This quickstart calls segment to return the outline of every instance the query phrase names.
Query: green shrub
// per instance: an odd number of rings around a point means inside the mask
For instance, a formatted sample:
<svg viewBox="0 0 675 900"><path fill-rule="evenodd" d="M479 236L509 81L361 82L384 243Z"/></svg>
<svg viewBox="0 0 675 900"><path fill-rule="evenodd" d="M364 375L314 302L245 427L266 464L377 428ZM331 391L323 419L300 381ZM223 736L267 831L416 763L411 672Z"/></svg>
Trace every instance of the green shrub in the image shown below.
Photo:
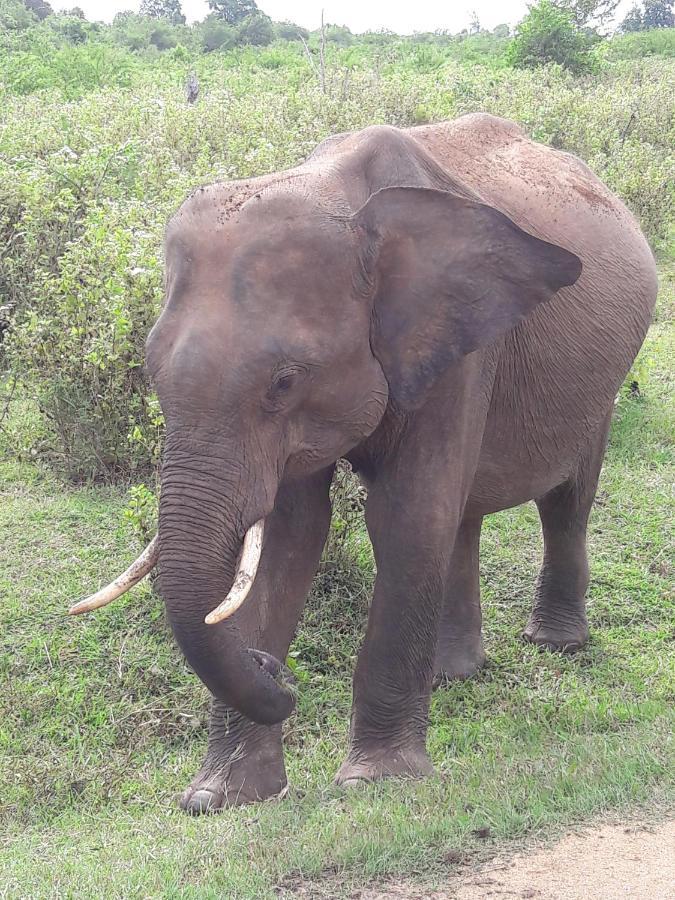
<svg viewBox="0 0 675 900"><path fill-rule="evenodd" d="M175 32L176 30L169 25L160 21L151 31L149 37L149 43L161 51L174 48L178 44L178 39Z"/></svg>
<svg viewBox="0 0 675 900"><path fill-rule="evenodd" d="M255 14L244 19L237 27L236 33L237 37L237 43L255 46L268 46L274 39L274 29L271 21L268 17L261 14Z"/></svg>
<svg viewBox="0 0 675 900"><path fill-rule="evenodd" d="M152 398L143 370L143 338L156 318L161 296L161 269L156 253L157 240L144 205L135 204L113 210L104 206L92 208L78 239L68 242L58 261L58 272L41 280L39 303L24 314L8 340L7 354L14 371L20 371L27 391L35 398L55 437L58 462L71 478L130 476L148 471L148 465L158 461L161 415Z"/></svg>
<svg viewBox="0 0 675 900"><path fill-rule="evenodd" d="M539 3L531 7L528 14L517 27L515 36L508 50L507 59L514 67L525 68L534 68L550 63L557 63L576 73L589 72L593 67L592 47L599 39L595 34L576 25L571 11L561 8L551 0L539 0Z"/></svg>
<svg viewBox="0 0 675 900"><path fill-rule="evenodd" d="M89 91L99 87L129 85L132 71L136 64L135 60L122 50L103 44L92 44L88 43L60 48L35 47L27 51L18 51L0 58L0 80L12 94L28 94L47 89L55 89L66 99L74 99Z"/></svg>
<svg viewBox="0 0 675 900"><path fill-rule="evenodd" d="M656 55L675 58L675 28L667 29L666 28L614 36L607 44L607 54L608 58L625 59L636 59Z"/></svg>
<svg viewBox="0 0 675 900"><path fill-rule="evenodd" d="M21 0L0 0L0 28L15 31L22 31L37 23L37 17L24 4Z"/></svg>
<svg viewBox="0 0 675 900"><path fill-rule="evenodd" d="M236 34L236 30L232 27L212 17L208 17L201 25L200 30L200 45L202 50L207 53L220 49L227 49L234 46L237 39Z"/></svg>
<svg viewBox="0 0 675 900"><path fill-rule="evenodd" d="M274 30L277 38L281 40L294 41L307 40L309 36L308 30L290 22L285 21L283 22L274 23Z"/></svg>

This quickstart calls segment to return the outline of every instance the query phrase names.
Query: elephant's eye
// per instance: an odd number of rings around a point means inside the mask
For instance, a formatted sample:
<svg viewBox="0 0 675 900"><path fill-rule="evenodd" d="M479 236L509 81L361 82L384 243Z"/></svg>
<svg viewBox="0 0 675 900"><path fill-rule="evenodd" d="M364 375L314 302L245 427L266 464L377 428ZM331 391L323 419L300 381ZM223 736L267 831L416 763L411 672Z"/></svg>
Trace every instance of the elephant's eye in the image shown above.
<svg viewBox="0 0 675 900"><path fill-rule="evenodd" d="M273 389L276 394L287 392L293 386L295 379L293 374L286 374L276 379L273 385Z"/></svg>
<svg viewBox="0 0 675 900"><path fill-rule="evenodd" d="M275 372L267 396L268 401L274 404L278 404L289 398L293 391L305 378L307 374L307 370L302 366L297 365L283 366Z"/></svg>

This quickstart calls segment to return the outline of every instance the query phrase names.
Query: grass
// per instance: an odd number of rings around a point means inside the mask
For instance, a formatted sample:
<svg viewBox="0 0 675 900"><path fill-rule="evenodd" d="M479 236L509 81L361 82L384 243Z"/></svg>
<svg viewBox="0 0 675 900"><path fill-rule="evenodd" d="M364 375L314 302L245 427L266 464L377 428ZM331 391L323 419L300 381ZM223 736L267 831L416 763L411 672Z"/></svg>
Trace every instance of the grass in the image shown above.
<svg viewBox="0 0 675 900"><path fill-rule="evenodd" d="M293 650L302 692L297 715L287 724L286 749L291 788L284 802L268 802L196 821L178 813L174 800L198 766L205 748L206 692L185 667L167 631L160 602L147 585L85 621L65 617L67 604L120 569L134 552L134 541L123 520L124 492L113 488L68 488L36 463L6 456L0 468L0 897L102 897L261 898L292 895L309 881L313 896L342 896L354 885L394 874L440 878L456 858L487 842L492 845L534 834L546 836L565 824L637 804L652 808L672 803L674 665L673 544L673 265L664 262L659 314L634 372L642 394L619 402L591 528L592 581L589 596L590 644L572 658L538 651L517 640L527 616L541 548L536 510L531 504L493 516L485 524L482 558L485 635L490 664L478 678L437 691L433 700L429 745L439 776L422 783L391 782L344 794L330 784L346 748L351 673L364 623L372 569L367 541L360 524L318 578ZM28 414L18 402L14 420Z"/></svg>

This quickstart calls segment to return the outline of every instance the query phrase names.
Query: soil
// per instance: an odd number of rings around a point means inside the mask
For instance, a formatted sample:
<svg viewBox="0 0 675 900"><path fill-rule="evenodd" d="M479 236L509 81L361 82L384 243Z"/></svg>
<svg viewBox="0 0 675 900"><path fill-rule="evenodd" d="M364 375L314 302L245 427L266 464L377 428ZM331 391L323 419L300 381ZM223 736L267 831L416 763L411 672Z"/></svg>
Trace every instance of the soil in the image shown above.
<svg viewBox="0 0 675 900"><path fill-rule="evenodd" d="M370 888L352 893L353 900L468 900L483 900L487 898L517 900L587 900L592 897L601 900L617 900L625 898L636 900L671 900L675 895L675 819L658 825L640 824L605 825L581 832L569 834L553 846L510 856L501 855L480 866L460 869L441 890L422 889L404 881L394 881L381 888Z"/></svg>

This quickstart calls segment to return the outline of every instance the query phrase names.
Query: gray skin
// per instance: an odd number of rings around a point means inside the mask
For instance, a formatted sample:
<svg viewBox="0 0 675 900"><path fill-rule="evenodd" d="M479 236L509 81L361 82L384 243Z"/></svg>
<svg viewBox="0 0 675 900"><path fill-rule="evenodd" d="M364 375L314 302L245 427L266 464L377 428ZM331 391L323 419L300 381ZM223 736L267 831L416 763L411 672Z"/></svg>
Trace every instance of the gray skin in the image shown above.
<svg viewBox="0 0 675 900"><path fill-rule="evenodd" d="M346 456L368 487L366 521L377 563L377 577L366 635L356 666L349 751L336 777L338 784L433 772L425 747L429 700L434 679L470 677L484 663L478 573L479 536L484 515L534 499L540 512L546 549L524 638L545 647L572 651L588 639L584 599L588 581L586 527L602 462L614 397L645 336L657 292L654 259L632 216L579 159L532 142L510 121L473 114L452 122L406 130L378 126L327 140L297 169L243 182L222 183L196 190L169 222L166 241L166 302L148 341L147 361L167 422L159 524L161 589L178 643L214 697L206 759L180 803L192 814L269 797L286 785L280 723L292 710L295 700L282 666L325 542L330 516L329 489L335 461ZM203 620L230 588L244 533L261 516L267 521L260 571L248 600L231 619L209 627Z"/></svg>

